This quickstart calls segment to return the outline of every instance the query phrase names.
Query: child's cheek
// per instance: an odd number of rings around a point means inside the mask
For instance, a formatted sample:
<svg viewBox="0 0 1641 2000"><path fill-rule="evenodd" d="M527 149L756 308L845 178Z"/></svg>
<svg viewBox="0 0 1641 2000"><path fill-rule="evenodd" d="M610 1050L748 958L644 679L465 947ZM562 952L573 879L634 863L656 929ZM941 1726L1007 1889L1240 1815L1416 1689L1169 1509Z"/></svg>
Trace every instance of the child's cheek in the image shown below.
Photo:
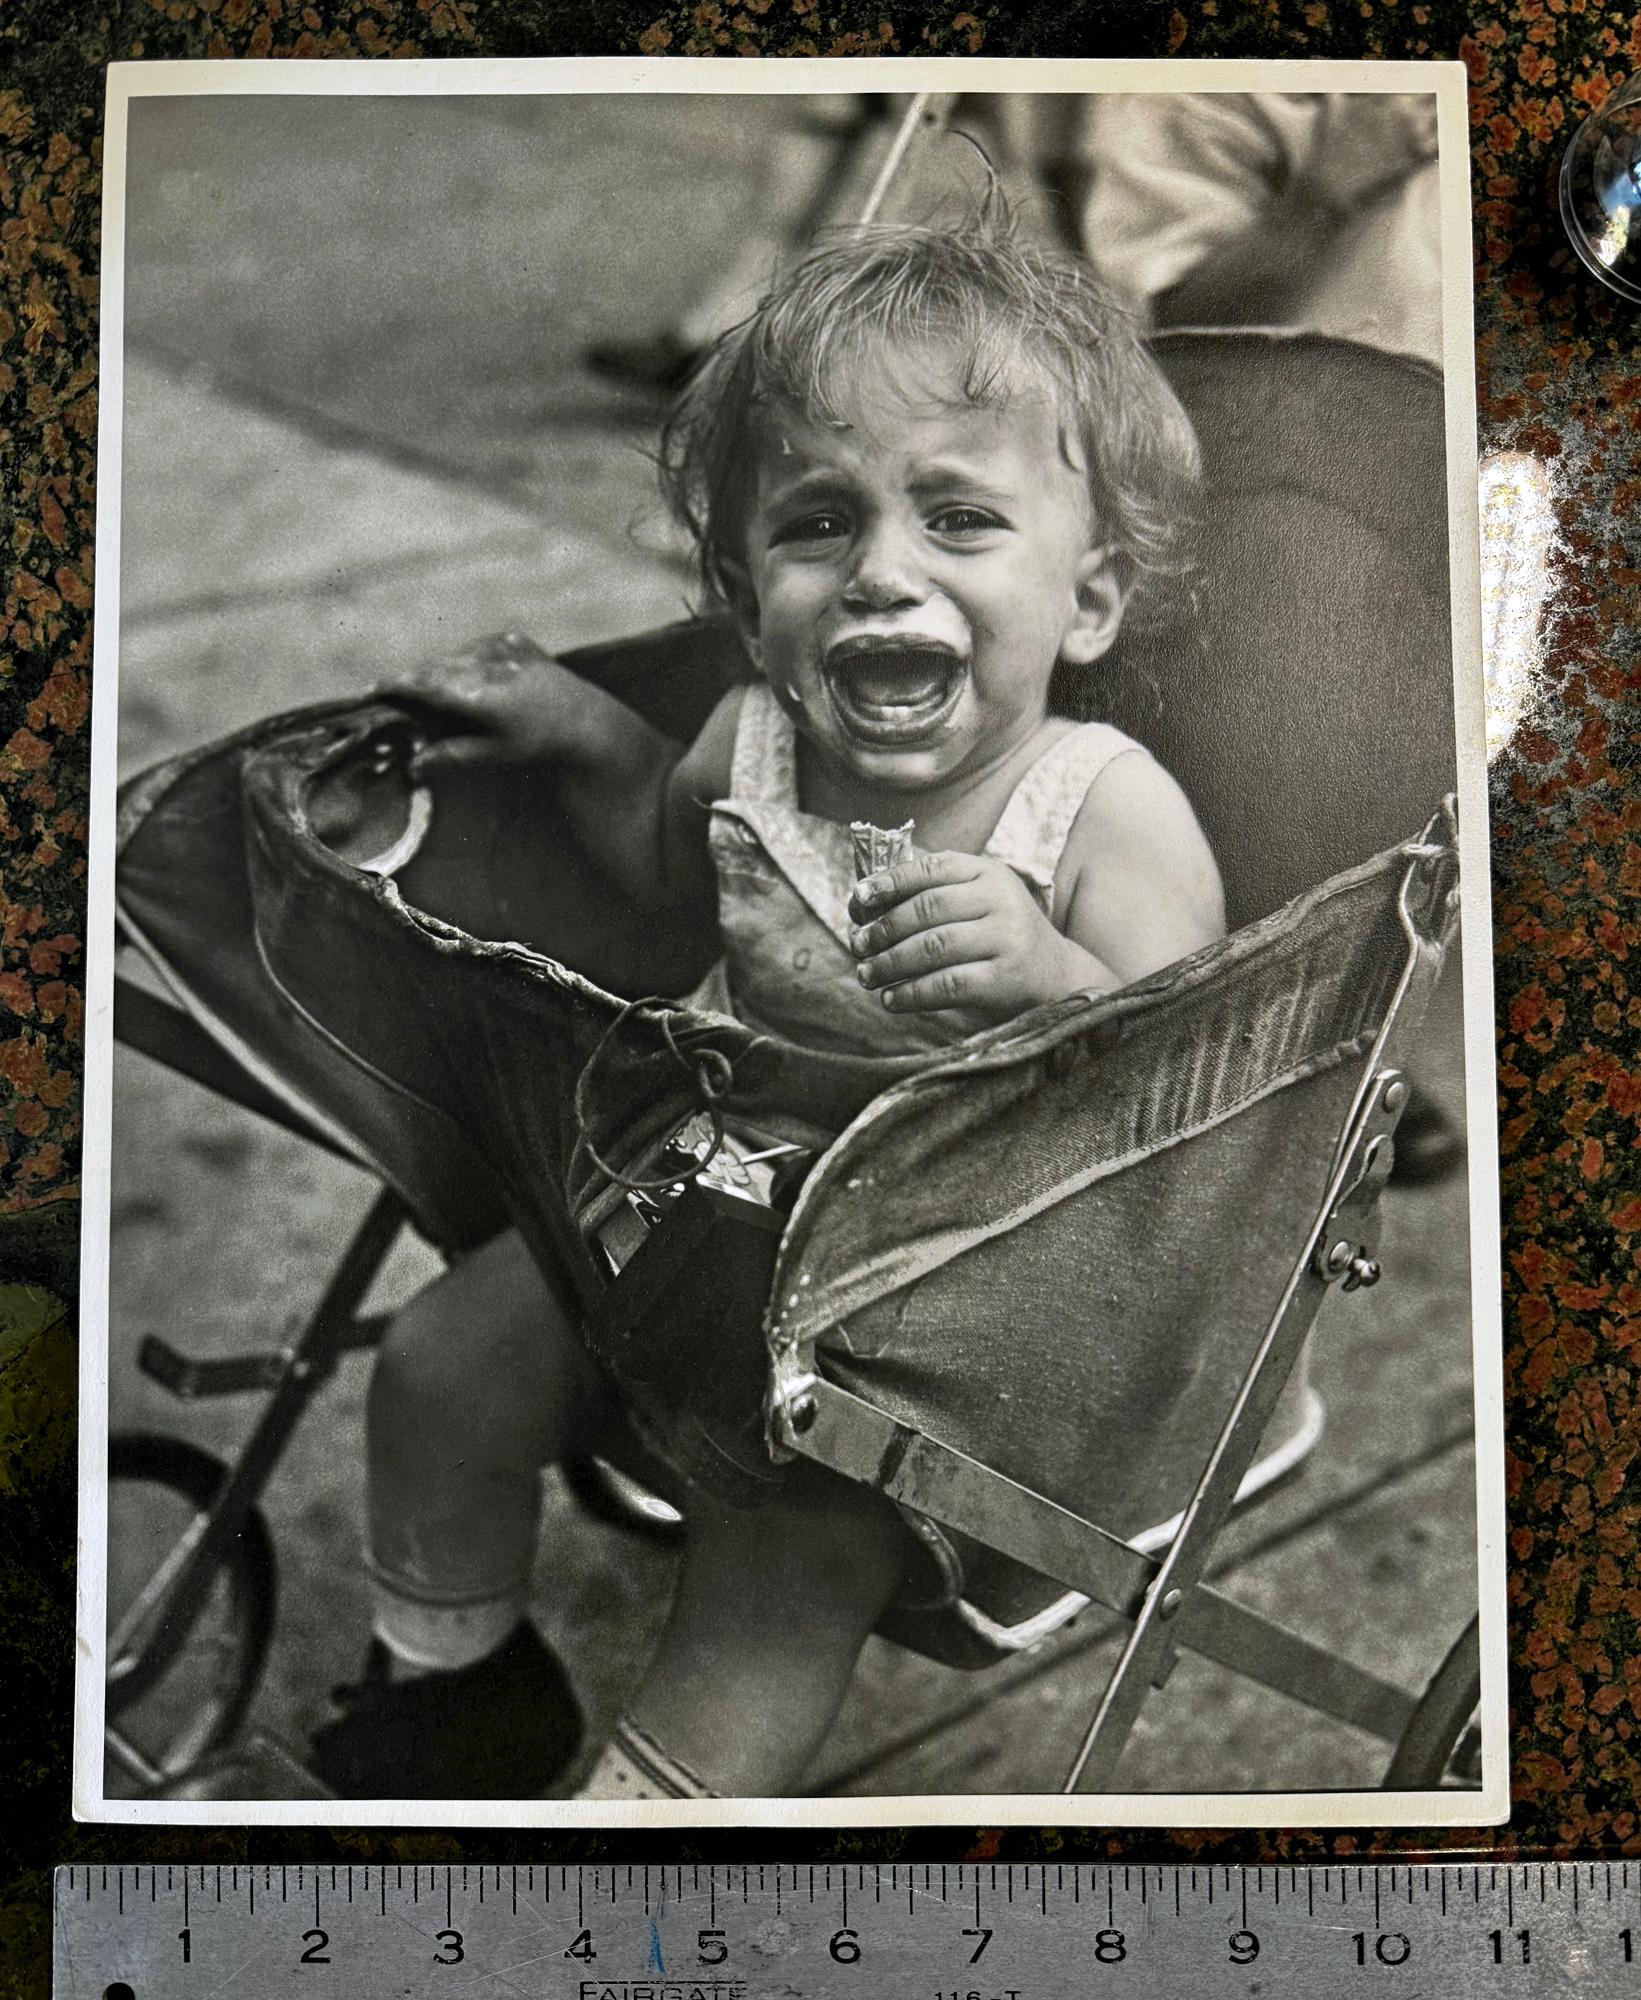
<svg viewBox="0 0 1641 2000"><path fill-rule="evenodd" d="M772 677L768 680L770 688L782 710L795 725L802 726L804 719L804 709L800 691L794 683L781 681Z"/></svg>
<svg viewBox="0 0 1641 2000"><path fill-rule="evenodd" d="M806 688L812 676L812 657L817 649L817 623L811 607L803 602L802 592L789 581L776 575L760 599L759 644L753 658L777 699L794 720L803 717Z"/></svg>

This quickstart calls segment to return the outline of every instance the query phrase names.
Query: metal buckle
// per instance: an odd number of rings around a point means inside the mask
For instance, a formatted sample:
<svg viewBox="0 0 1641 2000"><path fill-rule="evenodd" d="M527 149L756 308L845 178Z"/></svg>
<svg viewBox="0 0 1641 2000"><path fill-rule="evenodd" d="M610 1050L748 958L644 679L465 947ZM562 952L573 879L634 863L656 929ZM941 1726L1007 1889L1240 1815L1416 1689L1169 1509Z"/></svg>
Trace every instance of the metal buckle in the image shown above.
<svg viewBox="0 0 1641 2000"><path fill-rule="evenodd" d="M800 1453L800 1439L813 1430L819 1410L813 1391L818 1378L812 1370L804 1368L799 1360L795 1344L782 1344L773 1354L769 1392L766 1401L766 1441L773 1459L784 1463Z"/></svg>
<svg viewBox="0 0 1641 2000"><path fill-rule="evenodd" d="M1339 1283L1345 1292L1376 1285L1382 1272L1376 1256L1379 1223L1378 1200L1394 1164L1394 1131L1410 1095L1402 1072L1387 1067L1376 1074L1359 1118L1341 1171L1340 1192L1325 1217L1313 1261L1313 1270L1327 1284Z"/></svg>

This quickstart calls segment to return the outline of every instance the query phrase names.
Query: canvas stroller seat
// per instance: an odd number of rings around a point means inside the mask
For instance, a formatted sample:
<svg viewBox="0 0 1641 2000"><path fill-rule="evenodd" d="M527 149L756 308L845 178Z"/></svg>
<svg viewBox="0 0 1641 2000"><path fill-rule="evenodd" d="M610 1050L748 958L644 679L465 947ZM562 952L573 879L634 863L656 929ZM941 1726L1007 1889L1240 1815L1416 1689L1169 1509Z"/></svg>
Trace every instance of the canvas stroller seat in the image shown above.
<svg viewBox="0 0 1641 2000"><path fill-rule="evenodd" d="M1111 665L1109 715L1152 747L1196 804L1225 873L1233 935L1121 993L1058 1002L932 1059L834 1056L775 1043L724 1017L646 1002L641 955L609 936L586 829L544 826L483 787L427 798L402 775L418 717L380 702L286 716L137 780L123 801L120 920L233 1055L394 1185L433 1238L459 1249L510 1219L586 1317L593 1347L675 1464L752 1502L795 1451L881 1486L920 1524L931 1559L920 1602L891 1615L892 1633L953 1660L982 1661L1094 1596L1135 1613L1137 1572L1097 1551L1056 1560L1055 1513L1097 1526L1112 1550L1201 1505L1210 1460L1221 1514L1257 1454L1290 1447L1314 1416L1302 1386L1256 1370L1350 1144L1387 1137L1404 1096L1385 1100L1387 1035L1404 1044L1452 928L1451 822L1431 815L1453 775L1441 386L1423 366L1314 337L1181 335L1158 346L1203 441L1208 480L1208 555L1192 634L1128 642ZM703 1111L817 1151L794 1207L735 1268L705 1246L666 1265L664 1334L638 1258L613 1288L591 1240L600 1220L683 1120ZM749 672L727 628L706 621L569 659L675 735L690 735L728 682ZM1038 1501L1044 1544L939 1487L973 1461ZM1223 1427L1253 1382L1257 1420L1227 1459ZM1283 1321L1282 1375L1303 1333Z"/></svg>

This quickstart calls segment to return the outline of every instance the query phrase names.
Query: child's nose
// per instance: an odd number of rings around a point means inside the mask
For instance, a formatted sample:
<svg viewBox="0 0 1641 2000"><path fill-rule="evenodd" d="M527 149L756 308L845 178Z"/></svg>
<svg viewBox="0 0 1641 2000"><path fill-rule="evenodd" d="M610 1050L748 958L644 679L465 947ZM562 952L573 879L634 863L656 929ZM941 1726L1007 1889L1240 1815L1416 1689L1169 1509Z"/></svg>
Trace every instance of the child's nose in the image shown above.
<svg viewBox="0 0 1641 2000"><path fill-rule="evenodd" d="M927 594L927 584L918 565L910 536L891 523L880 523L860 534L845 584L845 596L850 603L877 610L921 602Z"/></svg>

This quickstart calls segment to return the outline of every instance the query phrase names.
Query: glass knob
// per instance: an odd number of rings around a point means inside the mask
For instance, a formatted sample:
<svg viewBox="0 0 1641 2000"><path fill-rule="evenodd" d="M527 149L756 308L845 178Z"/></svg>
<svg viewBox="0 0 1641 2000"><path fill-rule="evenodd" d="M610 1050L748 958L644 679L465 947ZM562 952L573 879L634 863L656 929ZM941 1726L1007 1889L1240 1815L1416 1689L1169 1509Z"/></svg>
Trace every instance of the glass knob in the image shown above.
<svg viewBox="0 0 1641 2000"><path fill-rule="evenodd" d="M1607 99L1606 103L1577 129L1563 157L1559 185L1561 214L1568 237L1583 262L1602 282L1632 302L1641 303L1641 77L1636 77Z"/></svg>

